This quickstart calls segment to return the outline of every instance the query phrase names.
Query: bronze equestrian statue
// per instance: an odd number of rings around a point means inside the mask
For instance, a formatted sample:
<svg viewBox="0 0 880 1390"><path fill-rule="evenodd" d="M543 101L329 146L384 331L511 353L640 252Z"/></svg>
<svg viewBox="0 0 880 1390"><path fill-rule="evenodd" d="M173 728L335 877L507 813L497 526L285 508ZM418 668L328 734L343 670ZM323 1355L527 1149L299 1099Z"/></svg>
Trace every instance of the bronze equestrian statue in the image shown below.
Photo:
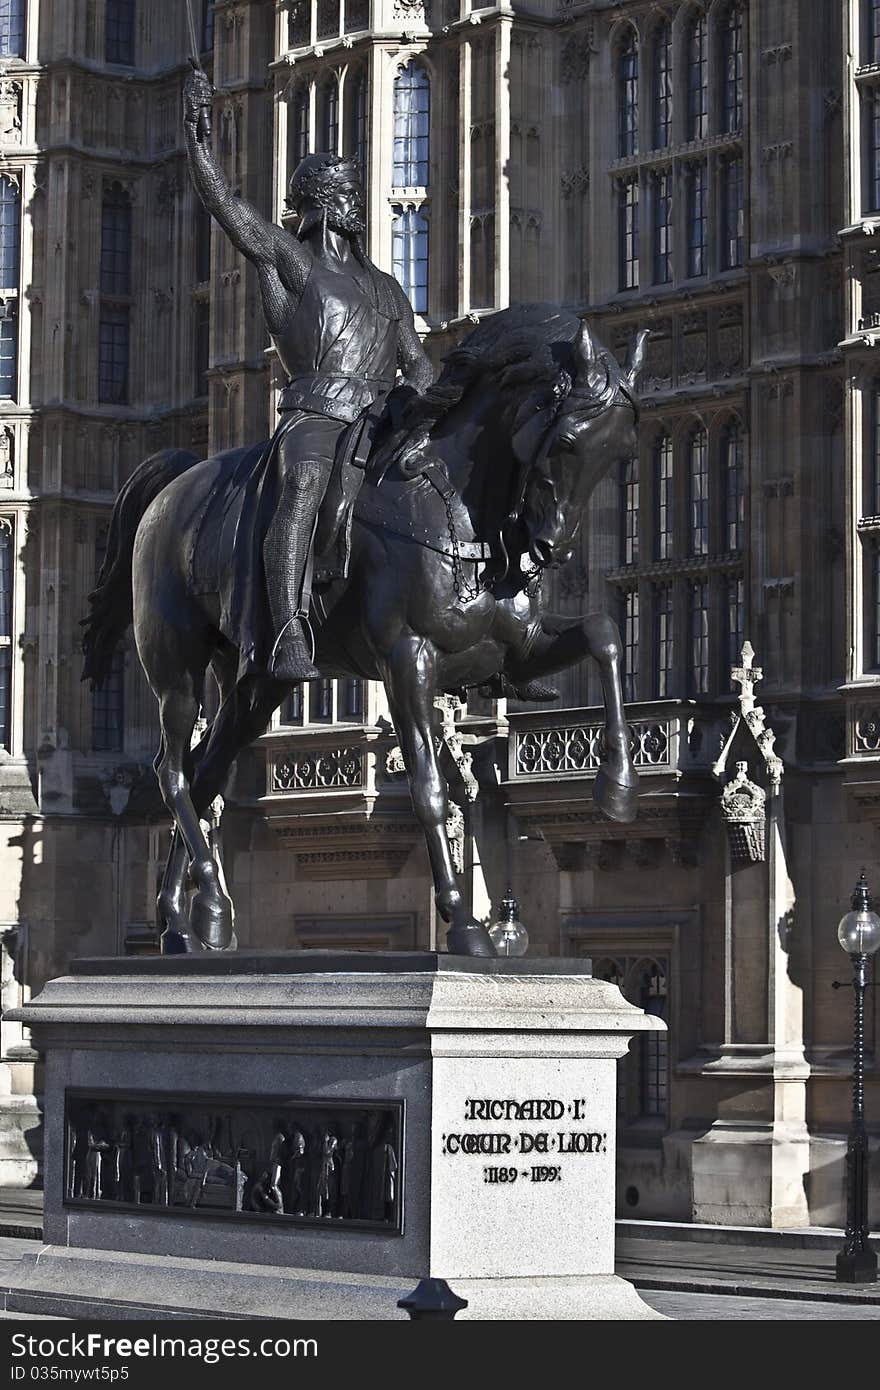
<svg viewBox="0 0 880 1390"><path fill-rule="evenodd" d="M316 674L383 680L406 765L415 812L423 828L450 953L493 956L489 932L470 916L457 880L446 832L447 787L436 743L435 695L478 687L541 694L540 678L592 656L599 665L606 711L603 760L594 782L594 800L611 819L629 822L636 814L637 781L622 704L619 633L605 613L565 619L545 611L541 589L543 572L568 560L590 493L610 468L636 451L637 384L646 334L640 334L623 368L574 313L546 304L516 306L486 318L450 356L433 386L408 303L394 282L371 266L359 248L360 196L352 167L315 155L293 175L301 232L295 240L234 198L200 140L207 90L197 74L187 85L187 137L196 186L236 243L258 264L268 325L291 381L282 398L283 420L271 441L201 460L182 450L164 450L145 461L125 484L115 506L104 564L85 627L85 676L98 684L108 676L114 651L132 618L139 657L159 703L161 740L155 769L176 830L158 901L163 952L234 947L232 911L199 819L224 787L237 753L262 734L293 683ZM195 751L190 746L208 666L220 688L220 710ZM371 355L357 347L362 329Z"/></svg>

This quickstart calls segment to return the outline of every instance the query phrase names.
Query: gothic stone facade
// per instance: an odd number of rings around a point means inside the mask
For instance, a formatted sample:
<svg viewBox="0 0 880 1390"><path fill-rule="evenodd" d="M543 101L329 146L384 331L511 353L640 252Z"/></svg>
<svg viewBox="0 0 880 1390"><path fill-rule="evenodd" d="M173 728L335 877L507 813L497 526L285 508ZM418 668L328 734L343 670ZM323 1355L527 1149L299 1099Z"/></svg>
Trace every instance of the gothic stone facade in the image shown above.
<svg viewBox="0 0 880 1390"><path fill-rule="evenodd" d="M215 142L234 187L283 221L288 177L302 153L332 147L361 160L368 194L370 254L403 280L435 361L482 316L517 300L562 300L590 313L601 336L621 354L637 326L651 329L638 457L594 495L579 554L552 582L560 611L606 608L618 615L626 651L627 696L645 794L636 825L615 828L590 810L601 722L599 680L589 668L564 677L558 709L480 702L444 714L481 801L460 807L451 824L477 914L493 914L510 881L537 952L581 954L669 1025L665 1042L644 1042L621 1067L621 1209L629 1214L752 1224L839 1224L849 1091L849 995L829 987L848 972L835 929L862 864L871 878L880 820L880 398L877 230L880 218L880 5L712 0L538 0L493 8L452 0L220 0L201 13L203 57L216 83ZM277 382L250 268L198 214L183 162L178 115L187 25L158 0L14 3L0 82L0 453L0 518L5 560L0 648L5 702L0 788L7 998L62 969L70 954L144 948L169 831L150 780L156 721L133 651L125 651L113 689L96 700L78 681L78 628L115 491L142 456L169 442L213 449L267 435ZM406 947L436 940L428 874L381 691L350 682L321 682L284 706L274 729L243 759L221 823L226 867L244 945ZM27 1038L3 1033L7 1089L27 1091ZM759 701L776 752L748 720L747 699ZM880 1093L871 1063L867 1112L875 1127ZM739 663L747 640L763 673Z"/></svg>

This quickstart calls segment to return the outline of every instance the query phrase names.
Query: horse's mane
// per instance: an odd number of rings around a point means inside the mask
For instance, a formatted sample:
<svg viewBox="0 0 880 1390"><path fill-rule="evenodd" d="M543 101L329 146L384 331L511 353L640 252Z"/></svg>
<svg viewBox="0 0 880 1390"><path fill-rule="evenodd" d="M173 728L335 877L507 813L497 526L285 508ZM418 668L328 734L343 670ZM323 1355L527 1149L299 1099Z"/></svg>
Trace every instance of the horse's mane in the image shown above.
<svg viewBox="0 0 880 1390"><path fill-rule="evenodd" d="M431 430L453 411L473 385L480 381L492 381L503 394L512 393L518 388L567 381L560 401L570 394L575 373L574 351L582 321L575 313L557 305L542 303L518 304L487 317L462 342L447 354L440 378L422 394L411 400L403 422L406 429ZM607 374L604 385L587 391L577 387L578 408L588 414L604 406L614 397L621 383L621 369L611 353L603 350L602 358Z"/></svg>

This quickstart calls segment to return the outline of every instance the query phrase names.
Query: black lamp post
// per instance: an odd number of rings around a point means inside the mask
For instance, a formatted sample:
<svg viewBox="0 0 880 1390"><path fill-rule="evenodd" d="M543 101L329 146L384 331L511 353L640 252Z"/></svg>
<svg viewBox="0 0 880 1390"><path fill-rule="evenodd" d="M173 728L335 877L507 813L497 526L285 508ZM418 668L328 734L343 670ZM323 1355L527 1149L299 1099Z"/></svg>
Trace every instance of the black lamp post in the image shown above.
<svg viewBox="0 0 880 1390"><path fill-rule="evenodd" d="M838 930L840 944L850 957L853 969L854 1025L852 1116L846 1158L846 1227L844 1244L836 1259L836 1276L838 1281L853 1283L871 1282L877 1279L877 1256L869 1244L868 1213L868 1143L864 1117L865 1002L868 957L880 948L880 917L873 912L867 881L863 870L851 900L852 910L841 919Z"/></svg>

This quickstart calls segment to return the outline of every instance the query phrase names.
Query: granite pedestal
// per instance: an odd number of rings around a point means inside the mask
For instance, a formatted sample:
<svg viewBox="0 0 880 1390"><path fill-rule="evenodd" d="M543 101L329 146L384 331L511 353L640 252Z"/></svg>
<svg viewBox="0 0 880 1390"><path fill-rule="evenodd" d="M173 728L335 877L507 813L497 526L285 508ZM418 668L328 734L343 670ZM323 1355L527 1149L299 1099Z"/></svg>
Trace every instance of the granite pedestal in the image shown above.
<svg viewBox="0 0 880 1390"><path fill-rule="evenodd" d="M627 1003L614 985L591 978L588 962L556 959L479 961L430 953L355 955L303 952L79 961L18 1013L46 1057L45 1243L7 1294L8 1308L77 1316L357 1318L404 1318L397 1304L422 1278L443 1278L468 1304L461 1319L657 1317L613 1271L616 1063L635 1032L665 1026Z"/></svg>

